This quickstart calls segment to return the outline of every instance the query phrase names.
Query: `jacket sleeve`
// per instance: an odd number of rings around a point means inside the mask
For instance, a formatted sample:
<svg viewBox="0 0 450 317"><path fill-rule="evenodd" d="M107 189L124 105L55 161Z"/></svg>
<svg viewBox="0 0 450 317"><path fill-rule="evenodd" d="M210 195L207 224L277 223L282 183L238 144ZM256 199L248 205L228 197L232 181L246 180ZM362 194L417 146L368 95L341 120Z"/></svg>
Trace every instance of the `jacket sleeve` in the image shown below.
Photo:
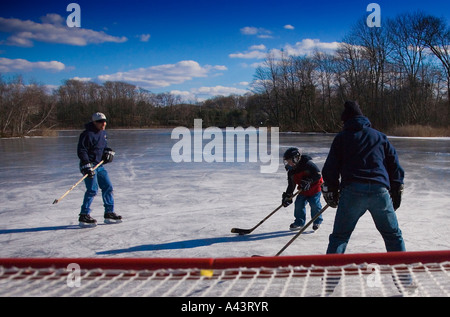
<svg viewBox="0 0 450 317"><path fill-rule="evenodd" d="M404 176L404 171L399 162L398 156L395 149L390 142L386 139L385 148L385 165L389 176L389 180L391 184L394 182L398 183L403 184Z"/></svg>
<svg viewBox="0 0 450 317"><path fill-rule="evenodd" d="M322 169L322 175L324 182L329 186L327 187L338 188L340 184L339 178L340 180L341 160L340 137L339 133L333 141L332 145L331 145L329 153Z"/></svg>
<svg viewBox="0 0 450 317"><path fill-rule="evenodd" d="M286 192L288 195L292 195L295 189L296 185L294 181L293 175L294 175L293 171L291 170L287 172L288 185L286 191Z"/></svg>
<svg viewBox="0 0 450 317"><path fill-rule="evenodd" d="M316 164L311 161L308 161L306 165L307 174L307 178L310 178L314 184L315 181L316 182L321 179L322 176L320 171Z"/></svg>
<svg viewBox="0 0 450 317"><path fill-rule="evenodd" d="M90 146L90 141L86 132L83 132L80 136L77 148L77 153L81 163L86 163L90 161L88 153L88 150Z"/></svg>

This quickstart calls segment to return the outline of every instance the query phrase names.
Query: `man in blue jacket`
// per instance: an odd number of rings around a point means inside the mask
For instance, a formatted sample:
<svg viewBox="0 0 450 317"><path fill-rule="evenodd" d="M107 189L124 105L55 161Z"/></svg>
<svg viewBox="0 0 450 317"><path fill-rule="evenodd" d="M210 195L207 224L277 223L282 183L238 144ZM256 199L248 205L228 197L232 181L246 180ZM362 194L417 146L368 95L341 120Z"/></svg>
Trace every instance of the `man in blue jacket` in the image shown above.
<svg viewBox="0 0 450 317"><path fill-rule="evenodd" d="M352 101L346 101L341 119L344 123L343 129L334 139L322 171L324 182L322 189L323 196L330 207L337 208L333 230L329 238L327 253L344 253L351 235L360 217L368 210L371 214L377 228L384 240L387 251L406 251L401 231L399 227L395 211L400 206L403 187L404 171L400 165L396 151L385 135L372 128L369 119L364 116L358 104Z"/></svg>
<svg viewBox="0 0 450 317"><path fill-rule="evenodd" d="M387 251L406 251L401 231L399 227L395 211L400 206L403 187L404 171L400 165L395 149L390 143L385 135L372 128L369 120L363 114L358 104L352 101L346 101L341 119L344 123L343 129L333 140L330 151L322 170L323 181L322 192L325 200L330 207L337 208L333 230L329 238L327 254L344 253L351 235L360 217L369 210L376 226L383 238ZM405 273L394 279L394 283L401 292L412 293L416 290L416 286L409 274ZM340 278L336 277L326 277L325 284L327 294L332 293Z"/></svg>
<svg viewBox="0 0 450 317"><path fill-rule="evenodd" d="M89 175L85 179L86 190L79 217L79 222L80 226L85 227L96 226L97 221L90 216L91 210L90 206L97 193L99 186L102 191L102 197L105 211L104 215L105 223L114 223L121 222L122 217L118 215L114 212L114 206L113 187L104 165L112 161L114 156L113 150L107 147L106 122L106 116L102 113L98 112L92 115L92 121L85 125L85 129L80 136L77 149L77 153L80 160L80 170L83 175ZM103 165L101 165L94 171L94 167L103 160Z"/></svg>

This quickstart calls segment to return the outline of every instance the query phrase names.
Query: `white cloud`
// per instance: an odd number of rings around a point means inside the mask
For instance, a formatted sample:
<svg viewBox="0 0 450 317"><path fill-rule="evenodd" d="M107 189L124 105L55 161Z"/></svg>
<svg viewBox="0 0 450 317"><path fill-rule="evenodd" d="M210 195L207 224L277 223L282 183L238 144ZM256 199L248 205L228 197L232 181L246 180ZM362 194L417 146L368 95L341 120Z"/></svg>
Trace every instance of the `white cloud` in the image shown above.
<svg viewBox="0 0 450 317"><path fill-rule="evenodd" d="M229 58L254 59L264 59L267 57L267 53L271 53L275 58L279 58L283 52L288 55L296 56L309 55L313 54L316 50L321 51L330 52L334 51L338 48L339 44L338 42L322 42L317 39L304 39L298 42L293 45L291 44L286 44L281 51L281 49L275 49L267 50L264 45L256 45L252 46L246 51L237 53L229 54ZM252 64L251 67L257 67L257 64ZM242 65L248 67L248 64Z"/></svg>
<svg viewBox="0 0 450 317"><path fill-rule="evenodd" d="M262 45L255 45L251 46L248 50L242 53L237 53L229 54L229 57L232 58L253 59L264 59L266 56L266 49L267 49L265 45L261 44Z"/></svg>
<svg viewBox="0 0 450 317"><path fill-rule="evenodd" d="M249 48L251 50L266 50L266 46L262 44L258 45L254 45Z"/></svg>
<svg viewBox="0 0 450 317"><path fill-rule="evenodd" d="M127 37L117 37L106 34L102 31L98 32L93 30L74 27L72 28L68 27L64 24L64 20L59 14L48 14L41 18L42 23L34 22L30 20L23 20L12 18L4 18L0 17L0 32L11 33L4 44L10 45L28 47L32 47L34 41L65 44L79 46L84 46L90 44L97 44L107 42L121 43L127 41Z"/></svg>
<svg viewBox="0 0 450 317"><path fill-rule="evenodd" d="M229 57L232 58L251 59L263 59L266 57L266 53L262 51L258 50L250 50L252 51L248 51L241 53L237 53L229 54Z"/></svg>
<svg viewBox="0 0 450 317"><path fill-rule="evenodd" d="M221 70L225 71L229 69L225 66L223 65L215 65L217 66L213 66L212 69L217 70ZM208 67L210 67L209 65Z"/></svg>
<svg viewBox="0 0 450 317"><path fill-rule="evenodd" d="M173 90L169 92L171 93L171 94L179 96L185 99L186 100L191 100L195 99L195 95L192 92L188 91Z"/></svg>
<svg viewBox="0 0 450 317"><path fill-rule="evenodd" d="M196 88L191 90L194 94L199 95L220 96L228 96L233 94L240 95L244 94L248 92L248 90L234 87L227 87L219 85L218 86L210 87L204 87Z"/></svg>
<svg viewBox="0 0 450 317"><path fill-rule="evenodd" d="M240 29L240 30L242 34L247 35L254 35L258 37L259 38L272 38L272 31L263 28L251 27L247 27L249 26Z"/></svg>
<svg viewBox="0 0 450 317"><path fill-rule="evenodd" d="M288 24L284 26L284 28L290 30L294 30L295 28L295 27L289 24Z"/></svg>
<svg viewBox="0 0 450 317"><path fill-rule="evenodd" d="M245 27L240 29L241 33L247 35L256 35L258 32L258 28L254 27Z"/></svg>
<svg viewBox="0 0 450 317"><path fill-rule="evenodd" d="M139 37L140 41L143 42L148 42L151 36L150 34L141 34Z"/></svg>
<svg viewBox="0 0 450 317"><path fill-rule="evenodd" d="M186 60L173 64L168 64L136 69L124 72L118 72L114 74L101 75L97 78L102 81L122 81L134 84L147 89L154 89L167 87L174 84L179 84L194 79L192 78L206 77L215 71L220 71L227 70L226 66L219 65L213 66L209 65L201 66L198 62L191 60Z"/></svg>
<svg viewBox="0 0 450 317"><path fill-rule="evenodd" d="M65 21L63 17L57 14L54 14L50 13L45 16L41 17L41 21L46 24L50 24L59 25L63 24Z"/></svg>
<svg viewBox="0 0 450 317"><path fill-rule="evenodd" d="M170 91L171 94L179 96L186 102L193 102L202 101L206 100L215 96L243 95L250 92L246 89L242 89L234 87L228 87L219 85L212 87L204 87L194 88L187 91L174 90ZM240 85L244 85L241 82Z"/></svg>
<svg viewBox="0 0 450 317"><path fill-rule="evenodd" d="M70 79L84 82L88 82L92 81L92 78L90 77L79 77L77 76Z"/></svg>
<svg viewBox="0 0 450 317"><path fill-rule="evenodd" d="M339 44L338 42L322 42L317 39L303 39L302 41L298 42L293 45L287 44L284 48L284 52L290 55L298 56L303 55L308 55L313 54L315 50L329 52L334 51L338 48Z"/></svg>
<svg viewBox="0 0 450 317"><path fill-rule="evenodd" d="M46 61L32 62L28 61L24 59L18 59L0 58L0 72L6 73L11 72L26 72L38 69L49 71L57 71L55 72L61 71L65 69L65 65L63 63L56 61L44 62Z"/></svg>

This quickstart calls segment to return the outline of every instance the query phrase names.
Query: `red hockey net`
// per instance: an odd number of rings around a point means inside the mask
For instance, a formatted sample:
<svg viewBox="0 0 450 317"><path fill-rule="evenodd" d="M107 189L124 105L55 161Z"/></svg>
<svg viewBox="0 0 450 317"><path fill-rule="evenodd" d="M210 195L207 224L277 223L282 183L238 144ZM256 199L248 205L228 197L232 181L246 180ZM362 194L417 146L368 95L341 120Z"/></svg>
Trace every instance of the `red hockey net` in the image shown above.
<svg viewBox="0 0 450 317"><path fill-rule="evenodd" d="M225 296L229 297L244 296L250 297L309 296L450 296L450 251L431 251L427 252L396 252L377 254L359 254L234 258L121 258L117 259L103 258L18 258L0 259L0 296L161 296L194 297L203 296L214 297Z"/></svg>

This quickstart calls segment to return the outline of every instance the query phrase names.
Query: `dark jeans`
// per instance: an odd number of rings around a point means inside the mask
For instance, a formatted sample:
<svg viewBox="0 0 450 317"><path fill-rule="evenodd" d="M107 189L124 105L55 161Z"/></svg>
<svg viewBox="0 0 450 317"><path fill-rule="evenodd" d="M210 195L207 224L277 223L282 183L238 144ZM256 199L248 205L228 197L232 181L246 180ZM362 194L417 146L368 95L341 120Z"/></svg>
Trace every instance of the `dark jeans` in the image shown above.
<svg viewBox="0 0 450 317"><path fill-rule="evenodd" d="M351 235L360 217L368 210L370 212L377 229L383 237L387 251L405 251L405 247L402 235L392 203L390 195L387 189L384 185L373 183L353 183L342 189L337 210L332 234L329 237L329 242L327 254L336 253L344 253Z"/></svg>

